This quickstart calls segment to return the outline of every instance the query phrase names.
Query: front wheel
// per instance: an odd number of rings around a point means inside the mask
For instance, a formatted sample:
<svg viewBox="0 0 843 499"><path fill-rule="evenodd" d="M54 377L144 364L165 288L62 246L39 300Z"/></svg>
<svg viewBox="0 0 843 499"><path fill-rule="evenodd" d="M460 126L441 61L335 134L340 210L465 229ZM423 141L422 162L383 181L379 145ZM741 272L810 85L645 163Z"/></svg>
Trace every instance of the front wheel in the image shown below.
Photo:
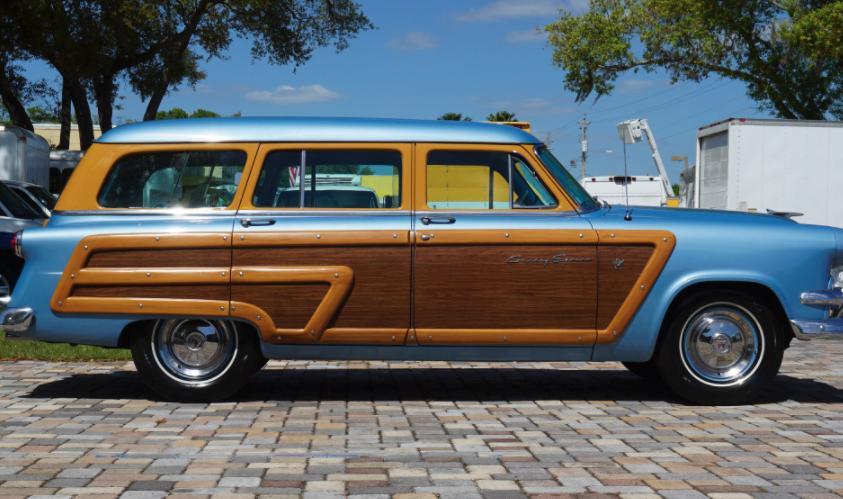
<svg viewBox="0 0 843 499"><path fill-rule="evenodd" d="M239 391L248 381L249 377L260 369L262 360L257 343L253 335L245 334L232 321L199 318L195 319L174 319L157 321L142 334L136 336L131 349L135 365L143 380L154 392L168 400L191 402L213 401L227 398Z"/></svg>
<svg viewBox="0 0 843 499"><path fill-rule="evenodd" d="M768 303L748 294L725 290L703 292L687 297L674 308L675 312L667 319L657 358L657 365L662 378L672 391L687 401L709 404L738 404L752 401L777 373L781 365L784 348L784 336L777 315Z"/></svg>

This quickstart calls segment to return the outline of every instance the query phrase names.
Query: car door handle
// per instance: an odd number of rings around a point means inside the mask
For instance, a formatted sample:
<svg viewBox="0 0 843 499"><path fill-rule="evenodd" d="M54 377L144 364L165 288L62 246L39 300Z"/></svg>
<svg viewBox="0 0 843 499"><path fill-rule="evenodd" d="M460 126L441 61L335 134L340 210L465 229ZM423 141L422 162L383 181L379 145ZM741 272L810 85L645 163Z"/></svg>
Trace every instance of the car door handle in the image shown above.
<svg viewBox="0 0 843 499"><path fill-rule="evenodd" d="M240 224L245 228L256 226L269 226L274 225L276 221L273 219L265 219L253 220L248 218L246 219L241 219Z"/></svg>
<svg viewBox="0 0 843 499"><path fill-rule="evenodd" d="M426 225L437 224L454 224L456 221L456 219L452 217L429 217L425 216L420 218L422 224Z"/></svg>

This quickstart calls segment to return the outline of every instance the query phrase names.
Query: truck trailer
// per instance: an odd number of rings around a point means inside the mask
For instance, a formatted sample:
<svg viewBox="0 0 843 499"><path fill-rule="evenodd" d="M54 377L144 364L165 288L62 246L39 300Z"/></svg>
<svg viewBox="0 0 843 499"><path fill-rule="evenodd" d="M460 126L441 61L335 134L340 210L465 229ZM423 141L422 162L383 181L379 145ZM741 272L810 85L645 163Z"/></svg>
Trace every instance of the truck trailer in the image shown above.
<svg viewBox="0 0 843 499"><path fill-rule="evenodd" d="M29 131L19 127L8 125L0 125L0 180L13 180L31 183L45 187L49 186L49 164L50 150L48 142L43 138Z"/></svg>
<svg viewBox="0 0 843 499"><path fill-rule="evenodd" d="M843 122L796 120L730 118L701 128L697 132L696 163L693 184L686 187L694 194L688 199L691 207L781 214L794 217L798 222L843 227L843 204L840 199L843 182Z"/></svg>

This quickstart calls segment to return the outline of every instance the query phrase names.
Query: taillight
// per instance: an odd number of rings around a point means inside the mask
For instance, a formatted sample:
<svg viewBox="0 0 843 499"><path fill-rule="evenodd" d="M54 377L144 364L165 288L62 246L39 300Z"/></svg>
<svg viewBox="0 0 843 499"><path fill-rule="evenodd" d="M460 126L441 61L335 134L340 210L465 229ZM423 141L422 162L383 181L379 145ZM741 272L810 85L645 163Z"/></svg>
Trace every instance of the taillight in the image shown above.
<svg viewBox="0 0 843 499"><path fill-rule="evenodd" d="M23 258L22 245L22 235L23 231L17 231L12 237L10 244L12 250L13 250L15 255L19 258Z"/></svg>

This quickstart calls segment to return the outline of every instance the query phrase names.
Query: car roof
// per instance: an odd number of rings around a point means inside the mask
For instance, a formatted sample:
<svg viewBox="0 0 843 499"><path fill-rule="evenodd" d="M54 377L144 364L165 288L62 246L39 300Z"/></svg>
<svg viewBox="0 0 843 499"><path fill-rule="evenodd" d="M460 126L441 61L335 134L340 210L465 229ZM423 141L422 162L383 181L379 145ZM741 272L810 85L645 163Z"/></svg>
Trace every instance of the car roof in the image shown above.
<svg viewBox="0 0 843 499"><path fill-rule="evenodd" d="M238 117L234 118L209 118L148 121L123 125L113 128L98 139L97 143L214 143L237 142L427 142L521 144L539 144L539 140L530 133L512 126L481 122L363 118L277 117Z"/></svg>

